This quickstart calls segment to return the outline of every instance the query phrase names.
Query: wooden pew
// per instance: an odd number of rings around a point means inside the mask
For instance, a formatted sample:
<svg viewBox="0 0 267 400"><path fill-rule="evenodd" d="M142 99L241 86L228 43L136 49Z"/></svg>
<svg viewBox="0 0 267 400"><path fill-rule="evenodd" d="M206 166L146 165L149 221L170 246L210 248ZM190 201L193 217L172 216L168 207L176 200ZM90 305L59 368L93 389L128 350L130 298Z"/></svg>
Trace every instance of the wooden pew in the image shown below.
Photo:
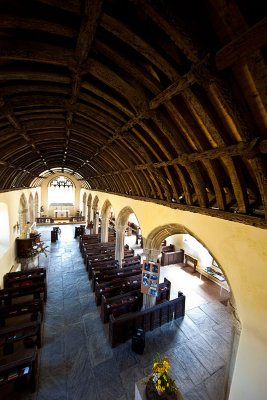
<svg viewBox="0 0 267 400"><path fill-rule="evenodd" d="M97 248L92 249L90 248L86 248L82 255L83 255L85 265L88 257L95 256L103 254L114 253L115 255L115 245L113 246L105 246Z"/></svg>
<svg viewBox="0 0 267 400"><path fill-rule="evenodd" d="M139 289L137 289L123 294L111 297L106 297L102 294L101 305L101 318L104 323L108 322L110 313L116 317L125 313L130 312L138 311L141 309L143 302L143 295ZM170 299L170 295L171 283L168 279L164 278L164 282L160 283L157 297L156 304ZM125 303L123 301L128 299L130 300Z"/></svg>
<svg viewBox="0 0 267 400"><path fill-rule="evenodd" d="M141 287L141 280L142 274L138 274L136 275L124 278L120 278L120 280L104 282L101 284L96 284L95 291L95 297L96 305L100 305L102 296L103 295L106 297L110 297L128 292L128 291L135 290Z"/></svg>
<svg viewBox="0 0 267 400"><path fill-rule="evenodd" d="M175 245L171 244L167 246L162 246L161 250L162 254L164 251L165 253L168 252L174 252L174 246Z"/></svg>
<svg viewBox="0 0 267 400"><path fill-rule="evenodd" d="M96 253L102 251L100 250L115 249L115 242L108 242L106 243L97 243L97 245L84 244L81 252L84 259L86 255L87 254L91 252L92 253Z"/></svg>
<svg viewBox="0 0 267 400"><path fill-rule="evenodd" d="M141 259L140 255L136 255L138 256L129 257L131 258L128 257L123 259L122 262L122 267L125 267L133 265L139 265L141 260Z"/></svg>
<svg viewBox="0 0 267 400"><path fill-rule="evenodd" d="M101 263L95 266L91 266L90 270L91 276L92 276L94 272L96 275L100 272L102 272L106 270L110 270L119 268L119 265L118 260L112 260L108 262Z"/></svg>
<svg viewBox="0 0 267 400"><path fill-rule="evenodd" d="M96 265L91 264L89 270L88 274L89 280L92 279L93 272L94 270L96 275L98 272L102 272L105 270L110 270L114 269L119 268L118 260L113 260L109 261L106 261L102 263L100 263ZM139 265L140 263L141 258L140 256L136 256L131 258L122 260L122 268L135 265Z"/></svg>
<svg viewBox="0 0 267 400"><path fill-rule="evenodd" d="M0 394L2 398L1 389L4 385L20 380L20 379L29 375L30 377L30 382L29 382L32 394L36 391L38 382L38 352L36 347L30 349L24 349L23 351L12 354L4 357L0 359Z"/></svg>
<svg viewBox="0 0 267 400"><path fill-rule="evenodd" d="M92 287L92 290L95 291L95 287L96 283L100 284L101 283L112 280L113 281L121 277L125 277L130 276L134 274L135 275L139 274L140 271L141 273L142 265L138 265L130 266L122 268L118 268L113 270L99 272L98 274L93 273L92 275L92 279L91 283Z"/></svg>
<svg viewBox="0 0 267 400"><path fill-rule="evenodd" d="M13 353L13 349L14 343L25 339L32 338L36 336L36 344L39 349L42 345L43 329L42 318L39 312L36 321L32 321L18 324L18 325L7 328L0 328L0 346L3 346L3 354L5 355Z"/></svg>
<svg viewBox="0 0 267 400"><path fill-rule="evenodd" d="M32 269L25 271L12 272L5 274L3 280L4 284L4 288L16 287L39 282L45 282L46 284L46 269L44 268L40 268L36 269Z"/></svg>
<svg viewBox="0 0 267 400"><path fill-rule="evenodd" d="M138 311L141 309L143 301L143 296L139 289L132 291L128 292L121 295L114 296L110 298L106 298L103 294L101 301L101 318L103 323L107 323L109 320L109 315L112 314L115 316L119 316L128 312Z"/></svg>
<svg viewBox="0 0 267 400"><path fill-rule="evenodd" d="M44 310L44 301L41 299L36 299L30 301L18 303L0 307L0 326L4 328L6 319L12 318L23 315L31 314L32 321L33 320L35 320L39 312L43 320Z"/></svg>
<svg viewBox="0 0 267 400"><path fill-rule="evenodd" d="M170 299L171 286L171 282L166 278L164 278L164 282L160 283L159 286L158 293L156 301L158 303L161 301L165 300L169 301Z"/></svg>
<svg viewBox="0 0 267 400"><path fill-rule="evenodd" d="M125 342L131 338L134 330L140 328L145 331L153 330L158 327L173 320L184 316L185 312L185 297L183 295L173 300L164 302L149 309L138 312L129 313L116 317L110 314L109 319L109 342L111 347L115 347Z"/></svg>
<svg viewBox="0 0 267 400"><path fill-rule="evenodd" d="M112 252L105 253L98 255L86 256L86 266L87 272L89 269L89 265L96 265L96 263L101 262L106 260L110 260L115 259L115 250L113 254ZM125 258L133 258L134 254L134 250L128 249L130 250L125 250L124 254Z"/></svg>
<svg viewBox="0 0 267 400"><path fill-rule="evenodd" d="M44 301L46 301L47 295L47 290L46 283L42 282L38 282L33 284L29 285L10 288L0 290L0 304L2 301L6 305L11 305L13 299L22 297L32 295L36 298L40 298L40 295L43 294Z"/></svg>

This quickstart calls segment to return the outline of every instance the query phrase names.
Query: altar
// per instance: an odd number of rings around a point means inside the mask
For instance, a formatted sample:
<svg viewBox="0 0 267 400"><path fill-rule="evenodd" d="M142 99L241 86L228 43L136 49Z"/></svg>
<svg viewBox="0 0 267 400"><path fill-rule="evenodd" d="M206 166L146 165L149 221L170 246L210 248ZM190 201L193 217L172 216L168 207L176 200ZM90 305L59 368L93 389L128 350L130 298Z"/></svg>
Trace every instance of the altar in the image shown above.
<svg viewBox="0 0 267 400"><path fill-rule="evenodd" d="M68 219L70 212L69 210L54 210L54 217L57 218L62 218L67 217Z"/></svg>

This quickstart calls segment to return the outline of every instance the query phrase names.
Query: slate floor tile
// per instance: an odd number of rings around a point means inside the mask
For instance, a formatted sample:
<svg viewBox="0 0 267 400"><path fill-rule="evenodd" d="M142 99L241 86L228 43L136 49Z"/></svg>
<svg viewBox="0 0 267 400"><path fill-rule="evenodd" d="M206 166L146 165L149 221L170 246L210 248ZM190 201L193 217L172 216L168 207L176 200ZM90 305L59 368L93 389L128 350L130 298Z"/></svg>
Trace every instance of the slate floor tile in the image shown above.
<svg viewBox="0 0 267 400"><path fill-rule="evenodd" d="M164 355L169 355L171 362L171 374L180 388L185 400L221 400L222 391L220 389L224 382L226 361L231 348L232 332L231 318L226 308L219 302L210 303L195 295L186 316L146 333L146 345L142 356L131 351L131 340L114 349L110 347L102 324L88 277L79 249L79 240L74 238L74 226L62 226L62 234L56 244L51 244L49 235L48 245L52 248L48 258L43 260L48 266L48 295L44 327L44 343L40 368L39 390L37 400L134 400L134 383L151 372L154 357L157 351Z"/></svg>

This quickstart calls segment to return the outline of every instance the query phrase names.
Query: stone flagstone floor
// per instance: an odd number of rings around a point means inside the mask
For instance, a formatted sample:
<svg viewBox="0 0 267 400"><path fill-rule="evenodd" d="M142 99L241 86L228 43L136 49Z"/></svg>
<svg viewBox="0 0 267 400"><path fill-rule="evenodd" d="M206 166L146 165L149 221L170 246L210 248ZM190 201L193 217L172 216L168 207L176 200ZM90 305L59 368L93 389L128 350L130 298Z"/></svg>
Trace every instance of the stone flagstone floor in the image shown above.
<svg viewBox="0 0 267 400"><path fill-rule="evenodd" d="M230 356L232 336L232 325L230 316L225 307L219 302L202 301L200 305L187 311L186 316L146 334L146 346L143 356L131 352L131 340L113 350L109 345L95 303L93 294L80 253L78 239L74 239L74 225L61 225L62 232L57 243L50 243L50 235L51 227L39 227L42 237L51 248L48 258L40 257L40 265L48 268L48 295L44 327L44 344L42 349L37 400L134 400L135 382L151 372L152 362L156 352L170 357L171 363L170 373L175 380L185 400L223 400L223 391L226 366Z"/></svg>

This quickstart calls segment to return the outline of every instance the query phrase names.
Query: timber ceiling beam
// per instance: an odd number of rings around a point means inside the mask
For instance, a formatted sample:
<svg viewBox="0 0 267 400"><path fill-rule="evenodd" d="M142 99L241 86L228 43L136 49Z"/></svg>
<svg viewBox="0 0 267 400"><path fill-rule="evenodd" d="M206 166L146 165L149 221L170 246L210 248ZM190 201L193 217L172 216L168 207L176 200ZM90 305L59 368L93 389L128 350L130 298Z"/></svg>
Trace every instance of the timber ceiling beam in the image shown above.
<svg viewBox="0 0 267 400"><path fill-rule="evenodd" d="M45 159L38 148L37 147L34 141L29 136L26 129L25 128L16 117L13 110L10 106L3 106L2 109L2 115L4 114L5 116L8 120L15 130L16 133L22 137L26 141L28 146L30 146L42 161L46 169L50 169L49 168ZM2 98L1 104L4 104L4 100Z"/></svg>
<svg viewBox="0 0 267 400"><path fill-rule="evenodd" d="M82 78L82 66L86 61L88 64L88 59L95 34L99 18L101 13L103 0L85 0L79 33L72 61L69 67L72 73L72 92L70 101L70 105L76 104L79 97ZM64 153L62 164L62 168L64 168L68 152L71 132L71 128L73 120L73 111L69 110L66 114L66 137Z"/></svg>
<svg viewBox="0 0 267 400"><path fill-rule="evenodd" d="M224 157L237 156L244 157L250 159L256 157L259 151L261 151L261 144L258 143L258 139L255 139L248 143L243 142L225 147L213 149L202 152L195 152L191 154L182 154L175 159L158 162L135 165L134 167L122 169L123 170L112 171L108 173L90 176L85 178L86 179L95 178L103 176L116 175L122 173L128 173L134 170L142 170L150 168L160 168L177 164L185 166L189 163L194 163L200 161L207 160L211 160ZM262 146L264 153L266 144Z"/></svg>

